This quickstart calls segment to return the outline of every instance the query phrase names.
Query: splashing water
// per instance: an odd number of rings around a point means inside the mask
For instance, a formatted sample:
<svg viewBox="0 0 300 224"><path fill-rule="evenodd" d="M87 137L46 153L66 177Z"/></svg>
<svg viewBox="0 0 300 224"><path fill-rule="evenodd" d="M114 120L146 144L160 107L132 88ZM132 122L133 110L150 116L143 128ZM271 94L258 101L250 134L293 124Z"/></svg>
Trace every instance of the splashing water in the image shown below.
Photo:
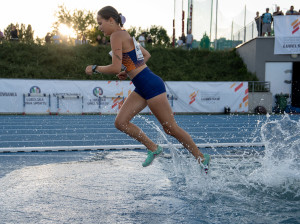
<svg viewBox="0 0 300 224"><path fill-rule="evenodd" d="M262 140L265 145L265 149L263 153L243 154L227 156L218 155L217 149L211 149L212 157L210 175L205 175L200 172L200 167L192 156L188 153L184 153L172 145L166 136L155 123L141 116L138 116L154 128L162 137L167 143L171 154L174 170L170 167L165 169L170 173L170 179L174 181L174 186L189 200L196 200L209 206L214 206L213 211L218 212L226 210L223 217L225 221L229 218L228 214L231 214L231 220L249 212L265 218L261 218L261 223L268 222L274 218L283 221L298 222L293 218L299 215L300 211L290 206L290 203L298 202L293 205L299 208L300 192L300 135L300 121L291 120L289 116L285 115L277 120L270 120L268 116L267 119L257 131L260 131ZM242 224L254 219L248 218L243 218L241 222ZM265 213L270 213L270 216L265 216Z"/></svg>
<svg viewBox="0 0 300 224"><path fill-rule="evenodd" d="M207 184L202 185L208 177L204 173L201 167L195 158L186 150L180 150L169 141L166 135L159 127L155 122L148 119L140 115L135 116L141 119L153 128L159 133L159 143L163 143L162 140L166 143L171 155L173 166L169 171L171 174L174 170L174 177L176 180L177 185L181 189L185 191L185 189L194 190L194 188L198 189L204 187L206 190Z"/></svg>
<svg viewBox="0 0 300 224"><path fill-rule="evenodd" d="M288 196L296 199L300 199L300 190L299 186L300 182L300 135L299 137L300 129L300 122L295 121L290 119L289 115L284 115L281 120L269 121L269 120L261 127L261 135L265 145L265 154L260 160L260 166L251 173L250 180L257 183L264 191L272 191L272 193L278 196Z"/></svg>
<svg viewBox="0 0 300 224"><path fill-rule="evenodd" d="M187 160L181 158L186 158L181 151L178 150L168 139L165 133L160 129L158 125L155 124L155 122L148 119L140 115L135 116L139 118L140 118L157 131L159 135L158 136L158 143L163 143L163 141L165 141L167 145L169 150L170 150L171 156L173 163L174 166L173 166L175 173L176 176L180 176L180 172L181 173L187 169L184 169L184 167L188 168L189 166L186 165ZM187 163L190 164L190 162Z"/></svg>

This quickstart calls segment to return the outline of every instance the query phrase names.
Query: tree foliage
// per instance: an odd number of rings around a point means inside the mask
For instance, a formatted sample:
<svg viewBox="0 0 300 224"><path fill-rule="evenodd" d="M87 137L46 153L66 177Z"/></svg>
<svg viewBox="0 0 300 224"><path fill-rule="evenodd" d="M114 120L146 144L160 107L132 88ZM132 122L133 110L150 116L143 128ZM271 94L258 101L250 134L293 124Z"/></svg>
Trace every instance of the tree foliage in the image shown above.
<svg viewBox="0 0 300 224"><path fill-rule="evenodd" d="M142 34L144 34L146 38L149 37L151 37L152 41L152 45L156 46L169 47L171 46L170 39L170 38L167 33L166 29L162 28L164 27L152 25L150 28L151 29L143 29L139 28L138 30L132 28L130 31L135 31L133 32L129 33L133 36L138 37ZM132 35L133 34L137 34L136 35Z"/></svg>
<svg viewBox="0 0 300 224"><path fill-rule="evenodd" d="M97 24L97 23L94 17L95 13L90 11L84 10L80 10L76 9L72 12L65 7L64 5L61 5L57 8L59 8L58 12L56 14L57 20L54 24L53 26L55 31L58 31L59 25L64 24L73 29L77 33L75 34L80 34L82 35L88 31L89 30L93 29Z"/></svg>

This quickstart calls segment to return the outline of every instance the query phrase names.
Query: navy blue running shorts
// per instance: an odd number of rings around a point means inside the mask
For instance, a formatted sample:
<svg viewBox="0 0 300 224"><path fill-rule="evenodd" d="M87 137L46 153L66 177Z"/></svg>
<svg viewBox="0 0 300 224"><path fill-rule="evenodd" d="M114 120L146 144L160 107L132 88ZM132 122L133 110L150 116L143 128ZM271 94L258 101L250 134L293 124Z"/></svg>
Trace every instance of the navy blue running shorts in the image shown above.
<svg viewBox="0 0 300 224"><path fill-rule="evenodd" d="M148 100L152 98L165 92L166 92L165 84L164 83L162 79L151 71L147 66L145 69L144 69L133 78L132 81L135 87L135 92L145 99Z"/></svg>

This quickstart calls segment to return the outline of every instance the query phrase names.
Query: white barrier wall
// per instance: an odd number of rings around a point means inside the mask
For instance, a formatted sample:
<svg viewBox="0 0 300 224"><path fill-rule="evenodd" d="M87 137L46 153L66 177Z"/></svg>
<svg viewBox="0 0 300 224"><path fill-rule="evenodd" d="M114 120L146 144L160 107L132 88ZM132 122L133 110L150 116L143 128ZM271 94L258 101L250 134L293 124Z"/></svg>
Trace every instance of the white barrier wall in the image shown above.
<svg viewBox="0 0 300 224"><path fill-rule="evenodd" d="M134 86L131 81L79 81L57 80L0 79L0 113L61 113L65 114L72 113L117 113L127 96L134 90ZM231 108L231 112L248 112L248 82L185 82L169 81L165 82L169 101L174 112L191 112L220 113L224 112L224 107L227 106ZM149 112L149 108L145 108L142 112Z"/></svg>

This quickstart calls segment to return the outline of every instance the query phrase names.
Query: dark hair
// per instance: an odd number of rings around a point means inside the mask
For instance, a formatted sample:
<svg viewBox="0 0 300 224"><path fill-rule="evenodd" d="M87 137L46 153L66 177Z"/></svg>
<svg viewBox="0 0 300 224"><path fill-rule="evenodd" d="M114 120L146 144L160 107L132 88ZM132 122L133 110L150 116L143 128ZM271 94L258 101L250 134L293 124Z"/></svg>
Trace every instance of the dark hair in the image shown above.
<svg viewBox="0 0 300 224"><path fill-rule="evenodd" d="M117 12L117 10L111 6L107 6L105 7L104 7L98 11L98 15L107 20L110 18L113 18L117 23L118 25L119 23L122 28L123 26L121 16L121 14Z"/></svg>

